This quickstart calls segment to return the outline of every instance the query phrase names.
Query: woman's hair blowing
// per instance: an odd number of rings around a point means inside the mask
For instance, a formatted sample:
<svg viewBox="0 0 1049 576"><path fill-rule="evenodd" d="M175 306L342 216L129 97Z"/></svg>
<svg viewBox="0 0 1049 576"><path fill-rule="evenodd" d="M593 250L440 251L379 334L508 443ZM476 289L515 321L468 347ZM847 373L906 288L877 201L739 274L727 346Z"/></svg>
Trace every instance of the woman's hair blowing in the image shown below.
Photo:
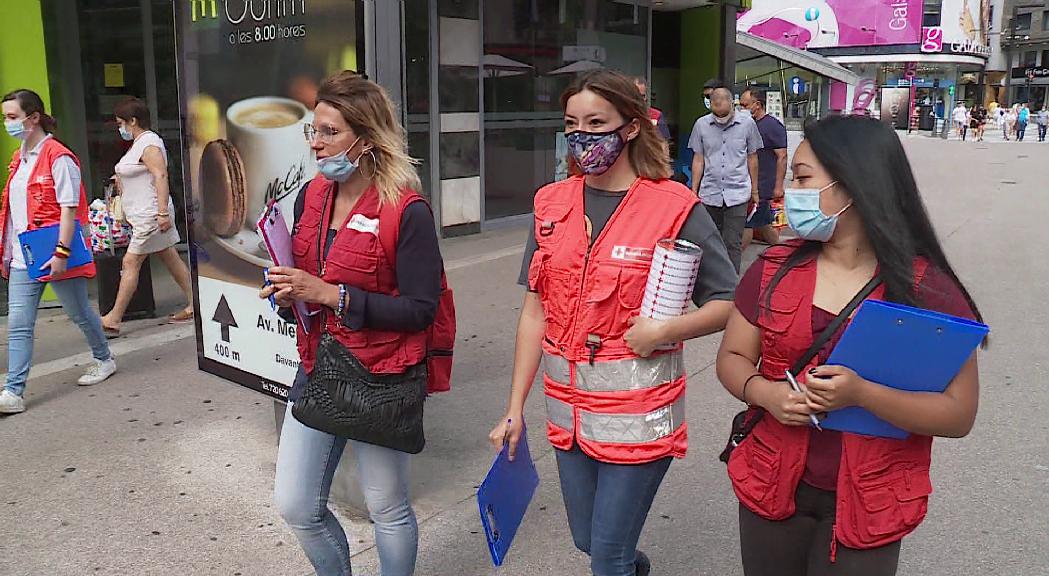
<svg viewBox="0 0 1049 576"><path fill-rule="evenodd" d="M406 132L397 117L394 105L383 88L356 72L342 71L325 79L318 90L317 103L323 102L338 110L349 125L360 138L372 145L371 153L365 153L359 162L365 174L374 174L373 181L380 195L380 203L396 202L405 188L420 192L421 184L414 165L419 163L409 155L406 138Z"/></svg>
<svg viewBox="0 0 1049 576"><path fill-rule="evenodd" d="M853 203L850 209L859 213L867 237L875 252L887 300L917 306L925 305L916 298L913 265L915 257L921 257L948 276L961 291L975 317L983 321L979 309L951 266L939 241L924 204L905 151L894 129L878 120L856 116L831 116L822 120L805 124L805 137L819 161L835 181L845 189ZM768 293L793 266L818 253L821 243L810 242L794 253L772 279Z"/></svg>
<svg viewBox="0 0 1049 576"><path fill-rule="evenodd" d="M46 113L44 104L42 99L36 92L26 89L17 89L5 95L0 102L16 101L27 117L35 113L40 114L40 125L46 133L51 134L57 130L57 121L52 117Z"/></svg>
<svg viewBox="0 0 1049 576"><path fill-rule="evenodd" d="M633 79L619 72L601 69L588 72L581 76L561 97L562 109L566 109L570 98L584 91L590 91L611 103L627 122L637 120L640 127L639 135L628 143L628 152L631 165L640 176L654 181L669 178L672 174L667 143L649 119L648 105L640 93Z"/></svg>

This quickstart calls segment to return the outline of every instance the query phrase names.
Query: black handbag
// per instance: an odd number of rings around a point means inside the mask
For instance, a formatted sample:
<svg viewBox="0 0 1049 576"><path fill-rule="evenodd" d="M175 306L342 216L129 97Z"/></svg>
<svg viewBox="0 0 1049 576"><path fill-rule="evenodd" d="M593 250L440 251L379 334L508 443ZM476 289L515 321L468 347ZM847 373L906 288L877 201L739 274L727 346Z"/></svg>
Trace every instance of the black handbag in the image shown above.
<svg viewBox="0 0 1049 576"><path fill-rule="evenodd" d="M373 374L325 328L317 349L314 367L300 398L293 403L292 416L305 426L337 436L385 447L412 454L420 453L425 445L423 422L423 407L427 392L428 371L425 360L400 374ZM317 268L322 271L323 233L328 228L321 226L318 231L317 244ZM321 213L326 215L331 195L330 189ZM320 327L327 325L322 317Z"/></svg>
<svg viewBox="0 0 1049 576"><path fill-rule="evenodd" d="M821 334L815 339L810 347L791 367L791 374L796 375L800 373L847 320L856 309L881 283L881 279L876 275L868 282L838 314ZM719 460L727 464L732 452L753 430L765 415L765 410L754 405L745 410L738 413L734 416L729 439L725 447L719 456Z"/></svg>
<svg viewBox="0 0 1049 576"><path fill-rule="evenodd" d="M329 333L325 331L317 350L315 364L300 398L293 404L292 415L304 425L334 435L414 454L421 452L425 445L423 422L423 412L427 383L427 370L425 362L413 366L401 374L373 374L349 351Z"/></svg>

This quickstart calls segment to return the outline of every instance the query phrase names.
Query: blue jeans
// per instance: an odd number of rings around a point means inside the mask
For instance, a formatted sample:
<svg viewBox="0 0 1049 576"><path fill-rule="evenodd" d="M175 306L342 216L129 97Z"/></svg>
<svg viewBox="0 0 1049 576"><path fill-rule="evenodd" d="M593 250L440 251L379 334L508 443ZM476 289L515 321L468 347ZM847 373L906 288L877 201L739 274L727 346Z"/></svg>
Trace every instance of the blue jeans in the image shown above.
<svg viewBox="0 0 1049 576"><path fill-rule="evenodd" d="M591 570L595 576L636 576L636 547L654 497L673 459L669 457L654 462L638 465L624 465L604 463L591 458L575 446L569 451L555 450L564 500L571 532L576 548L591 556Z"/></svg>
<svg viewBox="0 0 1049 576"><path fill-rule="evenodd" d="M1021 122L1023 121L1017 123L1017 136L1018 140L1023 141L1025 136L1025 132L1028 124L1027 122Z"/></svg>
<svg viewBox="0 0 1049 576"><path fill-rule="evenodd" d="M6 389L15 395L23 396L32 360L35 324L39 303L47 283L38 282L30 278L26 270L11 268L8 289L8 306L9 362ZM108 360L112 357L108 343L103 331L99 315L90 304L87 285L88 280L84 278L73 278L50 282L67 315L81 330L89 344L94 358L100 361Z"/></svg>
<svg viewBox="0 0 1049 576"><path fill-rule="evenodd" d="M387 448L337 437L305 426L293 417L289 402L282 429L278 453L273 501L285 521L294 532L318 576L347 576L352 575L349 546L342 527L327 506L332 480L347 442L351 444L356 461L359 480L371 518L375 526L375 536L382 576L410 576L414 573L418 543L418 526L409 498L409 454Z"/></svg>

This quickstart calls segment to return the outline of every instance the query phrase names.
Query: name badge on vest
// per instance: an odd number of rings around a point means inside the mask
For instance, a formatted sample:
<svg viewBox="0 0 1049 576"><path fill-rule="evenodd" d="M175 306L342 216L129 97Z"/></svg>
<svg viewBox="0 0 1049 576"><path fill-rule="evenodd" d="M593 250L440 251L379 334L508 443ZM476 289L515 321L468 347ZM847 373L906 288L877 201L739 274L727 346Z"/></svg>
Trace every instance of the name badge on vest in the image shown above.
<svg viewBox="0 0 1049 576"><path fill-rule="evenodd" d="M351 219L347 225L347 228L355 231L372 234L377 236L379 229L379 219L371 219L361 214L355 214Z"/></svg>
<svg viewBox="0 0 1049 576"><path fill-rule="evenodd" d="M653 258L654 250L641 247L635 247L620 245L615 245L611 253L611 258L615 260L643 263L651 263Z"/></svg>

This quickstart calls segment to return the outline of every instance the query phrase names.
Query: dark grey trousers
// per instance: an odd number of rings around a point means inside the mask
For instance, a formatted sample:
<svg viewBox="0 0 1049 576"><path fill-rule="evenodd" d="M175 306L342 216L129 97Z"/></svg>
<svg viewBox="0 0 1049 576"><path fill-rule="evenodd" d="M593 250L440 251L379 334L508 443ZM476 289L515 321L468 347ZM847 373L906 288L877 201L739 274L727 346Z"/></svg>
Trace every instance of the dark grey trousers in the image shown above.
<svg viewBox="0 0 1049 576"><path fill-rule="evenodd" d="M747 217L748 202L740 205L728 207L723 207L704 205L721 234L727 249L728 255L738 274L741 264L742 240Z"/></svg>

